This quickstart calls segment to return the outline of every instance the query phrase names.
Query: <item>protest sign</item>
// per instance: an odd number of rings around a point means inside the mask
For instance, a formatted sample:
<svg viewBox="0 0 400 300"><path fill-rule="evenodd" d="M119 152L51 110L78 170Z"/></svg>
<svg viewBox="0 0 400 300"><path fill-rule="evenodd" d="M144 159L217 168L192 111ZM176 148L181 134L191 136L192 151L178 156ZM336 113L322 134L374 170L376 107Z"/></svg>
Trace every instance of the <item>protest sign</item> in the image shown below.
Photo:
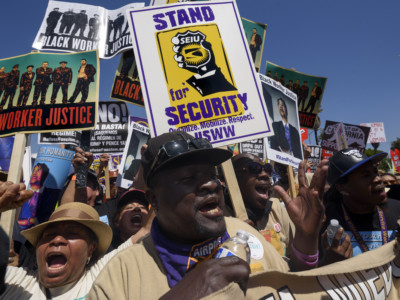
<svg viewBox="0 0 400 300"><path fill-rule="evenodd" d="M398 241L393 241L373 251L369 251L361 255L319 268L301 272L282 272L271 270L257 273L250 276L247 286L246 296L244 297L243 292L237 284L231 284L206 299L250 299L275 300L280 299L291 300L328 299L338 300L351 299L364 299L373 300L384 299L395 300L400 299L400 257L397 245Z"/></svg>
<svg viewBox="0 0 400 300"><path fill-rule="evenodd" d="M272 126L275 134L267 139L267 158L280 163L297 167L299 163L303 160L303 156L300 133L299 117L298 116L296 98L296 94L270 78L259 73L259 75L262 85L263 92L266 105L273 121Z"/></svg>
<svg viewBox="0 0 400 300"><path fill-rule="evenodd" d="M346 143L348 148L356 149L363 153L366 147L368 137L370 128L362 126L355 125L349 124L344 123L345 132L346 138ZM328 150L335 152L339 150L336 137L335 132L340 124L340 122L326 121L323 138L321 143L322 148Z"/></svg>
<svg viewBox="0 0 400 300"><path fill-rule="evenodd" d="M381 143L386 142L386 138L384 128L384 123L382 122L377 122L373 123L363 123L359 125L362 126L371 128L368 138L368 143Z"/></svg>
<svg viewBox="0 0 400 300"><path fill-rule="evenodd" d="M310 148L311 152L309 159L308 157L308 162L312 163L311 164L310 169L313 174L316 170L321 160L322 149L321 146L317 145L310 145L312 146L307 146Z"/></svg>
<svg viewBox="0 0 400 300"><path fill-rule="evenodd" d="M257 72L259 72L261 65L262 56L265 42L265 36L267 28L267 24L258 23L244 18L241 19L248 43L250 50L253 62L255 66Z"/></svg>
<svg viewBox="0 0 400 300"><path fill-rule="evenodd" d="M62 131L58 132L53 132L39 133L38 136L38 144L66 144L76 146L74 147L79 146L81 138L81 131Z"/></svg>
<svg viewBox="0 0 400 300"><path fill-rule="evenodd" d="M400 153L399 149L394 149L394 151L392 150L390 150L391 160L392 158L393 164L397 172L400 172Z"/></svg>
<svg viewBox="0 0 400 300"><path fill-rule="evenodd" d="M32 47L38 49L71 52L99 50L100 58L104 59L111 58L119 53L132 47L132 40L129 33L128 24L124 15L126 10L137 7L143 7L145 3L132 3L115 10L108 10L102 7L78 3L74 3L50 0L40 28L34 41Z"/></svg>
<svg viewBox="0 0 400 300"><path fill-rule="evenodd" d="M333 156L333 152L325 149L322 149L322 159L328 159Z"/></svg>
<svg viewBox="0 0 400 300"><path fill-rule="evenodd" d="M111 102L99 102L99 119L95 129L91 137L90 147L90 151L95 154L107 153L110 154L123 154L128 135L129 117L128 109L125 103L121 102L109 101Z"/></svg>
<svg viewBox="0 0 400 300"><path fill-rule="evenodd" d="M251 56L257 72L259 72L261 66L263 50L264 49L266 29L267 29L267 24L259 23L249 20L245 18L241 18L242 23L243 27L250 50ZM208 1L206 0L152 0L150 5L160 5L176 3L181 2L185 2Z"/></svg>
<svg viewBox="0 0 400 300"><path fill-rule="evenodd" d="M306 128L300 128L301 140L303 142L308 139L308 129Z"/></svg>
<svg viewBox="0 0 400 300"><path fill-rule="evenodd" d="M32 227L37 221L42 222L47 219L55 208L59 193L65 182L70 168L71 162L75 153L74 151L54 147L44 146L39 149L39 150L33 169L28 188L34 192L33 196L22 207L18 220L18 224L24 229ZM43 192L46 187L50 190L43 194Z"/></svg>
<svg viewBox="0 0 400 300"><path fill-rule="evenodd" d="M121 163L118 169L118 176L117 185L123 188L129 188L132 183L135 176L138 170L140 165L141 153L141 147L146 144L149 137L150 132L149 128L134 122L130 122L130 128L128 138L128 142L125 147Z"/></svg>
<svg viewBox="0 0 400 300"><path fill-rule="evenodd" d="M266 72L267 76L272 78L293 92L297 95L297 103L298 107L300 124L301 126L313 129L317 118L325 88L327 78L310 75L299 72L293 69L287 69L267 61Z"/></svg>
<svg viewBox="0 0 400 300"><path fill-rule="evenodd" d="M68 130L89 129L94 127L97 113L98 89L98 58L97 51L69 54L32 53L0 60L0 73L5 71L6 75L4 95L0 104L0 136L5 136L20 132L26 133ZM82 76L78 76L80 70L84 71Z"/></svg>
<svg viewBox="0 0 400 300"><path fill-rule="evenodd" d="M115 76L110 98L126 101L130 103L135 104L140 106L144 106L143 97L136 64L133 50L130 50L123 53L120 60Z"/></svg>
<svg viewBox="0 0 400 300"><path fill-rule="evenodd" d="M97 124L91 135L90 150L93 154L100 154L104 153L113 154L122 154L124 150L125 145L128 134L128 125L129 113L126 104L122 102L110 101L101 101L98 106L98 119ZM76 146L80 146L81 136L83 134L79 131L65 131L59 132L42 133L38 135L38 144L68 144Z"/></svg>
<svg viewBox="0 0 400 300"><path fill-rule="evenodd" d="M272 134L268 114L263 99L259 82L254 71L254 67L235 2L229 1L191 2L149 7L127 12L130 22L132 36L136 42L134 46L145 105L152 136L157 136L163 133L178 130L186 131L199 138L208 138L216 147L252 139L265 137Z"/></svg>
<svg viewBox="0 0 400 300"><path fill-rule="evenodd" d="M263 161L264 161L265 157L264 142L265 144L264 139L254 139L256 140L252 140L245 142L240 143L240 153L249 153L254 155L258 157Z"/></svg>

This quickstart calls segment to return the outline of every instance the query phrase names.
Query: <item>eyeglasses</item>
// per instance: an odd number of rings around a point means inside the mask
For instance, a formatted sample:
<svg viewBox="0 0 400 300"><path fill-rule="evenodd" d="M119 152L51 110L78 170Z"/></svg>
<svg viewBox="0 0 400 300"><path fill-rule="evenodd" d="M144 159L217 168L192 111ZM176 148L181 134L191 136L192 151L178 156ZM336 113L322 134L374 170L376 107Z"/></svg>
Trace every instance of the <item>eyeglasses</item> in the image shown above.
<svg viewBox="0 0 400 300"><path fill-rule="evenodd" d="M213 148L211 144L207 139L201 138L194 138L196 139L180 140L174 140L163 144L156 156L150 168L148 173L147 180L151 177L152 172L153 172L157 165L159 165L163 162L173 157L175 157L184 153L189 152L191 143L196 149L211 149Z"/></svg>
<svg viewBox="0 0 400 300"><path fill-rule="evenodd" d="M253 162L249 162L247 166L250 173L255 175L259 175L262 171L263 169L270 177L272 174L273 170L272 165L268 163L263 165L259 163L252 161Z"/></svg>

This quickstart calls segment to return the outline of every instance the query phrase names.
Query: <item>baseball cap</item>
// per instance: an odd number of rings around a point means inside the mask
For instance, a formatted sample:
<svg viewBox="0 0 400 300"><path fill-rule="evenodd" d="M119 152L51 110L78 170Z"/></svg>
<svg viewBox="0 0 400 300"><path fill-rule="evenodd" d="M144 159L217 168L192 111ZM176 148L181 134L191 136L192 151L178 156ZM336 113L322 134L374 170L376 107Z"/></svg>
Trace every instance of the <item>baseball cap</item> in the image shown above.
<svg viewBox="0 0 400 300"><path fill-rule="evenodd" d="M179 164L179 165L188 163L201 162L207 163L216 166L229 159L233 155L230 151L218 148L213 148L211 144L208 140L201 138L195 138L191 135L185 132L178 131L174 131L157 136L148 140L148 146L141 159L141 163L143 167L143 172L147 185L149 185L149 183L156 172L168 166Z"/></svg>
<svg viewBox="0 0 400 300"><path fill-rule="evenodd" d="M130 203L135 202L139 202L143 204L144 204L147 208L149 204L145 196L145 195L144 191L137 189L132 189L127 191L123 194L121 196L118 200L117 205L117 210Z"/></svg>
<svg viewBox="0 0 400 300"><path fill-rule="evenodd" d="M368 162L376 163L380 161L386 157L387 153L383 152L376 154L372 156L368 157L364 154L361 154L357 149L343 149L335 153L329 160L329 164L327 180L329 184L334 185L340 179L344 177L356 169Z"/></svg>

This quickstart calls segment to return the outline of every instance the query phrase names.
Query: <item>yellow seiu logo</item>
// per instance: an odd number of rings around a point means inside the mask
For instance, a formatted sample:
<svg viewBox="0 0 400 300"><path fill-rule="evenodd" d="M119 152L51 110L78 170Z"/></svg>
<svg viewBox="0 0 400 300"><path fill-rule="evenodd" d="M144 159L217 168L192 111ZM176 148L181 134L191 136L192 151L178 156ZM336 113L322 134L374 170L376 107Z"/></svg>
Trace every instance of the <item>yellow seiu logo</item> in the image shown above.
<svg viewBox="0 0 400 300"><path fill-rule="evenodd" d="M247 108L247 93L239 93L237 89L217 24L208 24L206 25L192 26L169 30L156 33L156 37L158 45L158 50L164 73L168 91L170 106L165 109L165 113L168 118L168 124L177 128L198 124L214 120L223 119L234 116L242 115Z"/></svg>

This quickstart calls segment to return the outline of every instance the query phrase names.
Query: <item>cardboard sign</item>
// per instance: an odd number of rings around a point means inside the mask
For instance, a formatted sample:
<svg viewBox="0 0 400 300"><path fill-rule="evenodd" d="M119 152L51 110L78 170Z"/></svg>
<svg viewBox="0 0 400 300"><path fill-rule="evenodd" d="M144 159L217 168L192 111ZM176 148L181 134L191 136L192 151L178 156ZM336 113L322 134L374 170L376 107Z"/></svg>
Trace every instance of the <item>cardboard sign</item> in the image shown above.
<svg viewBox="0 0 400 300"><path fill-rule="evenodd" d="M303 160L303 151L301 142L300 129L297 107L296 96L293 92L287 89L280 84L268 77L261 74L258 74L261 80L265 102L272 119L273 120L272 127L275 134L267 139L267 158L280 163L297 167L299 163Z"/></svg>
<svg viewBox="0 0 400 300"><path fill-rule="evenodd" d="M115 10L108 10L102 7L78 3L74 3L58 1L49 1L45 15L32 47L38 49L71 52L99 50L100 58L105 59L111 58L119 53L132 47L132 40L129 33L128 24L124 14L127 9L138 7L143 7L145 3L132 3Z"/></svg>
<svg viewBox="0 0 400 300"><path fill-rule="evenodd" d="M369 127L371 128L368 138L368 143L381 143L386 142L386 138L384 128L384 123L382 122L378 122L374 123L364 123L360 124L360 126Z"/></svg>
<svg viewBox="0 0 400 300"><path fill-rule="evenodd" d="M297 101L300 123L301 126L313 129L317 120L317 117L322 100L327 79L328 78L310 75L296 71L293 69L287 69L267 61L266 71L266 75L278 82L293 92L297 95Z"/></svg>
<svg viewBox="0 0 400 300"><path fill-rule="evenodd" d="M254 67L235 2L231 1L191 2L150 7L126 12L130 20L131 32L135 41L134 50L137 61L144 100L152 136L178 130L186 131L199 138L208 138L216 147L252 139L265 137L272 134L268 113L264 103L259 82L254 71Z"/></svg>
<svg viewBox="0 0 400 300"><path fill-rule="evenodd" d="M361 153L363 153L366 147L368 137L370 129L369 127L360 126L356 125L348 124L344 123L345 132L346 138L346 143L348 148L357 149ZM337 138L335 133L337 129L341 122L326 121L323 139L321 143L322 148L328 150L335 152L339 150L338 147Z"/></svg>
<svg viewBox="0 0 400 300"><path fill-rule="evenodd" d="M97 51L69 54L32 53L11 58L1 60L0 78L4 78L4 90L0 93L3 97L0 103L0 136L12 135L17 132L28 133L68 130L90 129L94 127L97 116L98 88L98 58Z"/></svg>

